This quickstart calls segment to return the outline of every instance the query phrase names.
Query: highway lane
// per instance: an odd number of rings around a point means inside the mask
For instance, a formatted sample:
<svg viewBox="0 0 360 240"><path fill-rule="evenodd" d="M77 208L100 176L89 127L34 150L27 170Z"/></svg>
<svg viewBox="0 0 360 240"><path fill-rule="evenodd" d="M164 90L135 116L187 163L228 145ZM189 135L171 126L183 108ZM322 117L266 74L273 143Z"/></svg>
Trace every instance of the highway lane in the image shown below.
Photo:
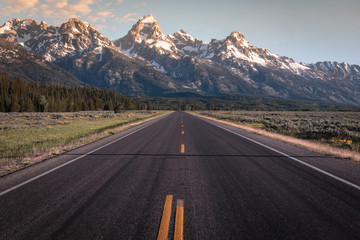
<svg viewBox="0 0 360 240"><path fill-rule="evenodd" d="M184 213L183 226L184 239L360 239L360 191L271 150L184 112L175 112L132 134L14 190L0 196L0 239L157 239L166 196L173 194L169 233L170 240L174 234L176 201L183 198ZM358 174L360 170L359 165L326 157L308 157L318 155L290 145L287 147L292 150L305 161L316 164L321 161L321 167L336 174L342 171L347 180L359 184ZM71 160L89 152L88 148L81 148L66 155ZM265 140L276 146L283 147L288 145L270 140Z"/></svg>

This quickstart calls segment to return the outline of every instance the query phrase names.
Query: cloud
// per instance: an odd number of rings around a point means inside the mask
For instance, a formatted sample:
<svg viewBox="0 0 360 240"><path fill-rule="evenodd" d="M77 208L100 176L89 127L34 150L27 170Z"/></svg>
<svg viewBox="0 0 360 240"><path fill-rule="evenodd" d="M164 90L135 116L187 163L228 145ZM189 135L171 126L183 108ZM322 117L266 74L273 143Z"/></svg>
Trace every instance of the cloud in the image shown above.
<svg viewBox="0 0 360 240"><path fill-rule="evenodd" d="M63 8L64 11L70 14L74 14L85 15L89 14L92 10L91 11L90 5L94 4L94 1L92 0L80 0L75 4L69 5Z"/></svg>
<svg viewBox="0 0 360 240"><path fill-rule="evenodd" d="M12 14L25 16L35 18L53 19L57 22L65 21L70 18L85 18L92 22L106 22L110 18L115 18L114 13L114 9L110 6L115 3L121 3L123 0L117 0L110 2L106 2L103 0L1 0L2 9L3 15L7 16Z"/></svg>
<svg viewBox="0 0 360 240"><path fill-rule="evenodd" d="M129 13L124 16L125 17L120 18L116 18L115 21L118 22L125 23L134 22L138 21L139 17L134 17L138 14L136 13Z"/></svg>
<svg viewBox="0 0 360 240"><path fill-rule="evenodd" d="M103 30L109 28L107 25L98 25L94 26L96 30L101 31L99 30Z"/></svg>
<svg viewBox="0 0 360 240"><path fill-rule="evenodd" d="M56 2L56 7L58 8L62 8L68 5L68 2L66 1L58 1L60 2Z"/></svg>
<svg viewBox="0 0 360 240"><path fill-rule="evenodd" d="M39 4L39 0L4 0L5 4L6 4L2 11L2 15L3 13L6 17L7 16L13 13L20 13L21 11L28 10L34 7L38 2Z"/></svg>
<svg viewBox="0 0 360 240"><path fill-rule="evenodd" d="M120 4L124 2L124 0L117 0L116 2L118 3L116 4Z"/></svg>
<svg viewBox="0 0 360 240"><path fill-rule="evenodd" d="M75 1L65 0L46 0L45 4L40 4L39 9L38 15L45 18L51 18L61 20L66 20L69 18L76 17L76 18L85 16L91 13L92 13L91 5L93 5L95 1L91 0L80 0L73 2Z"/></svg>
<svg viewBox="0 0 360 240"><path fill-rule="evenodd" d="M102 22L106 22L107 18L112 17L114 17L114 13L111 11L100 11L102 12L97 12L95 16L88 16L87 19L93 22L101 21Z"/></svg>

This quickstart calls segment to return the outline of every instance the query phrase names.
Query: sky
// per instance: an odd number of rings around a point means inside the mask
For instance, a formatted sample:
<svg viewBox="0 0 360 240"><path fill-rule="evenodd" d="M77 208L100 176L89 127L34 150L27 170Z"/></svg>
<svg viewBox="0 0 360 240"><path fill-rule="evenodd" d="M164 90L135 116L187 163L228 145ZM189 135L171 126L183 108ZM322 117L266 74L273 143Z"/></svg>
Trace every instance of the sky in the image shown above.
<svg viewBox="0 0 360 240"><path fill-rule="evenodd" d="M183 29L192 36L204 41L209 41L213 39L224 39L234 30L240 31L252 45L261 48L266 48L279 55L290 57L299 62L314 63L318 61L331 61L346 62L360 65L360 0L245 0L224 0L218 1L204 0L89 0L1 0L0 5L1 10L0 25L12 18L43 20L49 24L58 25L72 17L78 18L91 24L111 40L123 37L142 16L152 14L160 25L164 34L171 34L179 30Z"/></svg>

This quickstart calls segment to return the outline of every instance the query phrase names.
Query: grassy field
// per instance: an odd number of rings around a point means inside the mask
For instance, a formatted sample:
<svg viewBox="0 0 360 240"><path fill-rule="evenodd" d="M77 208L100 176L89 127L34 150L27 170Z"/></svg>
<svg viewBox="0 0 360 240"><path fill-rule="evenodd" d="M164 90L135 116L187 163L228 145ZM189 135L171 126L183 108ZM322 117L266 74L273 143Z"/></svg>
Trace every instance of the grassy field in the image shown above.
<svg viewBox="0 0 360 240"><path fill-rule="evenodd" d="M201 114L216 118L233 122L243 125L289 136L328 144L334 147L360 152L360 112L300 112L296 111L292 112L243 111L202 111Z"/></svg>
<svg viewBox="0 0 360 240"><path fill-rule="evenodd" d="M101 112L86 112L64 113L0 113L0 175L17 169L30 164L47 157L95 140L122 130L122 125L155 116L162 113L158 111L132 111L116 114L110 111L103 111Z"/></svg>

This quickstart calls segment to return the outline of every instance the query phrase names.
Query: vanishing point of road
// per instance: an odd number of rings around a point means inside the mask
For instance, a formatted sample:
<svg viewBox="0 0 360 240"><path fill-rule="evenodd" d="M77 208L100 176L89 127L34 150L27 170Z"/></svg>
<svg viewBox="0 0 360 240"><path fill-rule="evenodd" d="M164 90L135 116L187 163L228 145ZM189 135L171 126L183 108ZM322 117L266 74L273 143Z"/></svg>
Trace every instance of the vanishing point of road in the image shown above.
<svg viewBox="0 0 360 240"><path fill-rule="evenodd" d="M148 122L12 174L0 178L0 239L194 239L360 239L360 165L347 160L316 154L305 149L246 132L183 112L174 112Z"/></svg>

